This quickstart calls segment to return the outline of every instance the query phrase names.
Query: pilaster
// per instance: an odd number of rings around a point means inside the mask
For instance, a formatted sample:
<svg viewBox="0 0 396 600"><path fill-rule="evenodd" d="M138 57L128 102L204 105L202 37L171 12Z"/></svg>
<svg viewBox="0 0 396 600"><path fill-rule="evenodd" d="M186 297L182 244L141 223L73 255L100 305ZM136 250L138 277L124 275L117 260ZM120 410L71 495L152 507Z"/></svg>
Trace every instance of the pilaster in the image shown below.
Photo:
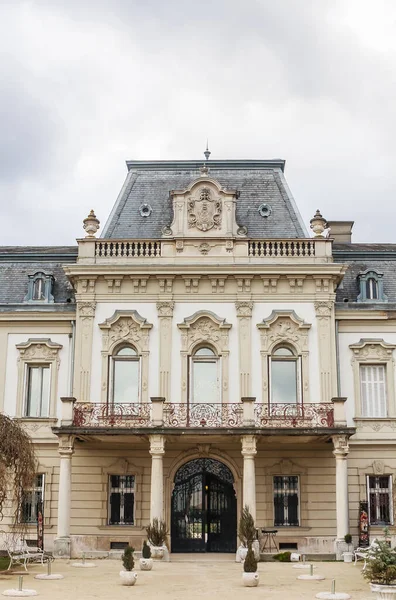
<svg viewBox="0 0 396 600"><path fill-rule="evenodd" d="M172 337L172 327L173 311L175 303L172 301L157 301L157 307L159 323L159 395L164 397L169 400L171 397L170 380L171 382L171 359Z"/></svg>
<svg viewBox="0 0 396 600"><path fill-rule="evenodd" d="M239 329L238 344L239 348L240 396L247 397L251 395L251 321L253 306L253 301L237 301L235 304L237 313Z"/></svg>
<svg viewBox="0 0 396 600"><path fill-rule="evenodd" d="M90 387L92 356L92 348L93 328L96 305L95 301L85 301L77 303L76 336L76 341L75 364L81 367L75 369L74 391L73 395L77 397L80 402L90 402Z"/></svg>
<svg viewBox="0 0 396 600"><path fill-rule="evenodd" d="M318 351L320 375L321 402L330 402L332 397L336 395L336 372L335 349L335 337L333 311L334 311L334 301L321 301L315 302L315 308L317 320L318 334Z"/></svg>

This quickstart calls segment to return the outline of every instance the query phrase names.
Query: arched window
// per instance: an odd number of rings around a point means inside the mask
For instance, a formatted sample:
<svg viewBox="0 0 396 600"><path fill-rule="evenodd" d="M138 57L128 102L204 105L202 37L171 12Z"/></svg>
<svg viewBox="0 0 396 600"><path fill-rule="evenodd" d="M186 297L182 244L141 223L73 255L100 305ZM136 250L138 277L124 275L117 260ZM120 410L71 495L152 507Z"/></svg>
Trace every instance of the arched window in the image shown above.
<svg viewBox="0 0 396 600"><path fill-rule="evenodd" d="M369 277L366 282L366 298L371 300L376 300L379 298L378 287L378 281L373 277Z"/></svg>
<svg viewBox="0 0 396 600"><path fill-rule="evenodd" d="M358 275L358 279L360 291L359 295L357 297L357 302L387 302L387 297L384 292L383 274L372 270L366 270Z"/></svg>
<svg viewBox="0 0 396 600"><path fill-rule="evenodd" d="M220 384L220 360L212 348L208 347L200 347L192 354L190 363L191 367L190 372L190 403L221 403Z"/></svg>
<svg viewBox="0 0 396 600"><path fill-rule="evenodd" d="M274 349L270 358L270 402L274 404L289 404L296 403L301 401L301 392L300 359L289 347L281 346Z"/></svg>
<svg viewBox="0 0 396 600"><path fill-rule="evenodd" d="M45 283L42 277L38 277L34 282L33 286L33 290L32 299L35 300L44 300Z"/></svg>
<svg viewBox="0 0 396 600"><path fill-rule="evenodd" d="M110 358L111 363L110 366L111 379L110 392L110 403L132 403L140 401L140 358L135 348L131 346L124 346L115 350L115 352Z"/></svg>

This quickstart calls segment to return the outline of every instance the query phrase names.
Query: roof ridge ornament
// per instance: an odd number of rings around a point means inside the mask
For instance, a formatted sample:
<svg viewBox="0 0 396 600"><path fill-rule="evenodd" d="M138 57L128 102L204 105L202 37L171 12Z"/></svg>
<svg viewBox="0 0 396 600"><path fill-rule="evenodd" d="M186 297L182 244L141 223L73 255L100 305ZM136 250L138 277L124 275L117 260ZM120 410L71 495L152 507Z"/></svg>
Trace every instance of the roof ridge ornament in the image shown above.
<svg viewBox="0 0 396 600"><path fill-rule="evenodd" d="M95 214L93 208L89 213L88 217L83 220L83 227L84 229L87 233L86 238L94 238L98 230L100 225L100 221L97 218Z"/></svg>
<svg viewBox="0 0 396 600"><path fill-rule="evenodd" d="M324 219L322 215L319 210L318 208L314 216L310 221L310 227L314 233L314 237L319 238L321 238L326 237L322 234L328 226L325 217Z"/></svg>
<svg viewBox="0 0 396 600"><path fill-rule="evenodd" d="M204 153L206 161L208 161L211 154L211 153L208 148L208 138L207 140L206 149Z"/></svg>

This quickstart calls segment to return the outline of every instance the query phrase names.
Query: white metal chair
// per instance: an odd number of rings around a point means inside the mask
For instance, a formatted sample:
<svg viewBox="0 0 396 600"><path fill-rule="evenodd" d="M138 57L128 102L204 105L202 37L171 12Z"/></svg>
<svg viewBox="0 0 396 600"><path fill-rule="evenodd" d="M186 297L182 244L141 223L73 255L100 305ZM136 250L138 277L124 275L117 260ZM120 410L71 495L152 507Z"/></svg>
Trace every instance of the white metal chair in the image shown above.
<svg viewBox="0 0 396 600"><path fill-rule="evenodd" d="M10 559L10 562L7 570L11 570L12 566L18 564L24 567L25 571L27 571L27 564L30 562L39 562L42 564L48 560L53 559L49 555L38 548L28 546L26 540L16 533L12 532L1 532L4 536L4 545Z"/></svg>
<svg viewBox="0 0 396 600"><path fill-rule="evenodd" d="M366 547L359 547L355 549L354 554L354 565L356 565L357 561L360 560L364 560L364 563L362 571L364 571L366 567L367 563L367 561L371 559L370 558L372 551L378 544L378 543L377 539L374 539L370 544L370 546Z"/></svg>

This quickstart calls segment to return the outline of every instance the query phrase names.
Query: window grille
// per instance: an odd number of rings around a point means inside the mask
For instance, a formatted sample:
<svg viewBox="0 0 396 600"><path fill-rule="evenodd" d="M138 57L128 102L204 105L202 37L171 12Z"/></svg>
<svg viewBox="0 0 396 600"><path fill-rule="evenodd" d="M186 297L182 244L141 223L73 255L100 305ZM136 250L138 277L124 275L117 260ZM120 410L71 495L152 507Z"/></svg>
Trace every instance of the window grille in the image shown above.
<svg viewBox="0 0 396 600"><path fill-rule="evenodd" d="M299 526L299 480L298 476L274 476L273 480L274 492L274 526Z"/></svg>
<svg viewBox="0 0 396 600"><path fill-rule="evenodd" d="M34 524L37 523L38 511L39 506L42 506L44 499L44 474L38 474L35 479L34 485L31 489L24 492L22 497L21 512L21 522Z"/></svg>
<svg viewBox="0 0 396 600"><path fill-rule="evenodd" d="M390 476L386 475L387 476L367 476L368 497L369 503L369 520L371 525L387 525L391 524L393 519L391 499L392 497L392 482Z"/></svg>
<svg viewBox="0 0 396 600"><path fill-rule="evenodd" d="M109 475L109 525L134 525L135 475Z"/></svg>

